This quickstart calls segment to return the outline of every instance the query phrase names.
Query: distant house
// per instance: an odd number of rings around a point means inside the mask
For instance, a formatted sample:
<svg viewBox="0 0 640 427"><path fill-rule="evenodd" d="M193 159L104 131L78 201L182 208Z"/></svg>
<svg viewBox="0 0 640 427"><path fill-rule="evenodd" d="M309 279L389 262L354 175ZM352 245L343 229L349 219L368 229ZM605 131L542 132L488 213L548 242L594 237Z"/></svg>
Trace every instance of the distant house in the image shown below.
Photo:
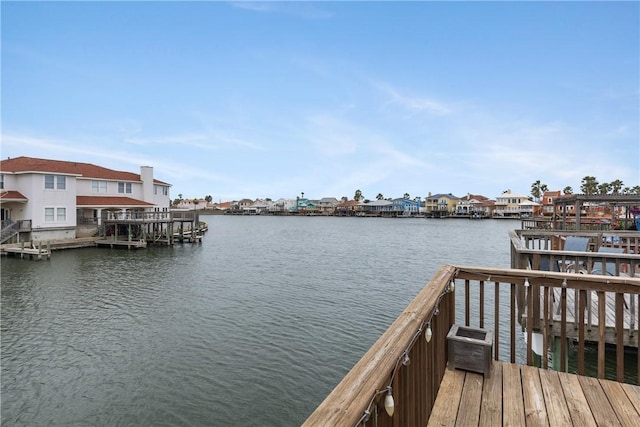
<svg viewBox="0 0 640 427"><path fill-rule="evenodd" d="M320 213L324 215L333 215L339 202L336 198L332 197L325 197L319 200L318 199L316 206Z"/></svg>
<svg viewBox="0 0 640 427"><path fill-rule="evenodd" d="M286 214L294 210L296 205L296 199L288 199L280 198L279 200L273 201L269 204L268 211L273 214L278 215Z"/></svg>
<svg viewBox="0 0 640 427"><path fill-rule="evenodd" d="M341 216L354 216L358 214L361 210L361 204L356 200L348 200L346 201L342 201L337 205L336 210L336 215Z"/></svg>
<svg viewBox="0 0 640 427"><path fill-rule="evenodd" d="M467 194L467 195L460 198L455 208L455 215L468 215L491 216L495 207L495 202L484 196L480 195Z"/></svg>
<svg viewBox="0 0 640 427"><path fill-rule="evenodd" d="M541 202L542 202L542 209L541 214L544 216L552 216L554 213L559 214L561 213L559 209L558 212L554 212L554 200L562 196L561 191L545 191L543 194Z"/></svg>
<svg viewBox="0 0 640 427"><path fill-rule="evenodd" d="M383 200L373 200L366 202L360 203L360 210L364 213L368 215L384 216L391 213L393 208L393 202L389 200Z"/></svg>
<svg viewBox="0 0 640 427"><path fill-rule="evenodd" d="M184 199L179 202L176 208L182 210L192 210L205 209L207 204L206 200L202 199Z"/></svg>
<svg viewBox="0 0 640 427"><path fill-rule="evenodd" d="M153 167L141 166L140 174L109 169L89 163L73 162L25 157L19 157L0 161L0 206L3 229L14 222L21 222L22 239L45 240L76 238L79 226L100 224L103 212L152 211L168 212L170 205L169 192L171 185L153 178ZM13 237L2 233L5 241Z"/></svg>
<svg viewBox="0 0 640 427"><path fill-rule="evenodd" d="M450 193L448 194L437 194L433 195L429 194L425 201L425 211L428 213L438 212L439 213L447 213L449 214L455 212L455 208L458 202L459 198Z"/></svg>
<svg viewBox="0 0 640 427"><path fill-rule="evenodd" d="M525 202L529 202L529 197L511 192L511 189L496 197L494 215L505 217L520 217L522 208L521 205Z"/></svg>
<svg viewBox="0 0 640 427"><path fill-rule="evenodd" d="M418 214L420 207L420 199L412 200L404 198L396 198L391 201L391 209L395 214L405 216L415 215Z"/></svg>

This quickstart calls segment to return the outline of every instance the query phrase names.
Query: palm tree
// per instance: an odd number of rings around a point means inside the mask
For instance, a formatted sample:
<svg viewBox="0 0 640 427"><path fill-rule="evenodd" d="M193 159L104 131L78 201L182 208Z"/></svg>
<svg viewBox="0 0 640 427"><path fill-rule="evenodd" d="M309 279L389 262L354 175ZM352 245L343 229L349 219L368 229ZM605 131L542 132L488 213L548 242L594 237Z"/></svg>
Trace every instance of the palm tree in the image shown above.
<svg viewBox="0 0 640 427"><path fill-rule="evenodd" d="M606 183L599 184L597 187L598 189L598 193L602 195L607 195L610 191L612 186L611 185L611 184L604 182Z"/></svg>
<svg viewBox="0 0 640 427"><path fill-rule="evenodd" d="M566 195L573 194L573 190L571 186L566 186L563 190L564 195Z"/></svg>
<svg viewBox="0 0 640 427"><path fill-rule="evenodd" d="M409 200L410 198L410 194L408 193L404 193L403 197L405 200Z"/></svg>
<svg viewBox="0 0 640 427"><path fill-rule="evenodd" d="M210 195L206 195L208 196L205 196L204 200L208 203L211 203L212 201L212 196Z"/></svg>
<svg viewBox="0 0 640 427"><path fill-rule="evenodd" d="M376 197L377 200L383 200L384 198L383 194L382 193L378 193L378 195Z"/></svg>
<svg viewBox="0 0 640 427"><path fill-rule="evenodd" d="M581 184L581 192L588 195L597 193L598 187L598 182L596 178L592 176L586 176L582 179Z"/></svg>
<svg viewBox="0 0 640 427"><path fill-rule="evenodd" d="M359 201L363 199L364 198L362 193L360 189L357 189L355 192L354 196L354 200Z"/></svg>
<svg viewBox="0 0 640 427"><path fill-rule="evenodd" d="M532 195L535 199L535 201L539 202L541 197L545 191L548 191L548 188L546 184L542 184L540 180L536 180L531 186L531 193Z"/></svg>
<svg viewBox="0 0 640 427"><path fill-rule="evenodd" d="M640 195L640 185L637 185L633 187L631 189L631 194Z"/></svg>
<svg viewBox="0 0 640 427"><path fill-rule="evenodd" d="M183 199L183 194L181 193L178 194L178 198L181 202Z"/></svg>
<svg viewBox="0 0 640 427"><path fill-rule="evenodd" d="M624 185L622 181L618 179L615 180L610 183L610 184L612 188L612 194L620 194L620 192Z"/></svg>

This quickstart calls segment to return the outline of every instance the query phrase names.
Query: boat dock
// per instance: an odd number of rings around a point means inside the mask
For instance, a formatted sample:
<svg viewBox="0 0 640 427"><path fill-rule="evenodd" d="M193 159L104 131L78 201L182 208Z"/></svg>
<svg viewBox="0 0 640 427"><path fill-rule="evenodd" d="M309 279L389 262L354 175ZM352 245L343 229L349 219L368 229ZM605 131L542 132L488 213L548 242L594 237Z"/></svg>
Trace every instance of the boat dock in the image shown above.
<svg viewBox="0 0 640 427"><path fill-rule="evenodd" d="M128 241L124 240L106 239L99 239L95 241L95 246L107 246L111 248L118 247L125 247L128 249L133 249L146 248L147 242L142 240Z"/></svg>
<svg viewBox="0 0 640 427"><path fill-rule="evenodd" d="M43 259L50 259L51 255L51 250L49 244L43 244L41 241L35 244L27 242L22 242L21 244L7 245L1 249L1 252L7 255L9 254L13 254L22 258L28 257L30 259L42 260Z"/></svg>

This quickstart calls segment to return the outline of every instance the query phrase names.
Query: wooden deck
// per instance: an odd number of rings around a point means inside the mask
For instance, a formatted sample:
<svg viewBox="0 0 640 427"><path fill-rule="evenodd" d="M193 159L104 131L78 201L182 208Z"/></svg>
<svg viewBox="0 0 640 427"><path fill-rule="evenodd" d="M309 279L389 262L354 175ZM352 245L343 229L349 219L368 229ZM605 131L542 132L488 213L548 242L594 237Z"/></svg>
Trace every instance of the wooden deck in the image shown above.
<svg viewBox="0 0 640 427"><path fill-rule="evenodd" d="M608 380L585 377L527 366L494 361L488 379L476 373L447 369L443 379L428 423L428 427L443 426L627 426L637 426L640 422L640 387Z"/></svg>
<svg viewBox="0 0 640 427"><path fill-rule="evenodd" d="M638 322L640 317L638 299L637 295L624 294L623 321L623 341L625 346L638 346ZM585 332L585 340L593 342L598 342L598 327L600 323L598 305L598 293L593 291L587 293L587 300L585 306L584 320L587 325ZM616 344L616 319L615 315L616 305L615 294L608 291L605 295L605 343ZM578 339L578 329L576 325L577 307L577 292L571 290L566 293L567 316L566 321L568 325L567 332L567 338ZM553 294L551 312L554 327L549 331L556 336L560 336L562 318L561 313L561 289L555 288ZM543 294L540 303L544 307Z"/></svg>

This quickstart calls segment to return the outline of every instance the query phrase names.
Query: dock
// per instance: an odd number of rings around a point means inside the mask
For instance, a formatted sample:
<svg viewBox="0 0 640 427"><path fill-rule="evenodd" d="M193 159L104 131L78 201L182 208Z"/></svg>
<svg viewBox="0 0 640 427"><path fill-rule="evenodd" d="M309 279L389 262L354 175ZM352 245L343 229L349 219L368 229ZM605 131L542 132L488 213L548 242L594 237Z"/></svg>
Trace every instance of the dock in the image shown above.
<svg viewBox="0 0 640 427"><path fill-rule="evenodd" d="M474 372L446 369L427 427L508 425L517 426L613 426L636 426L640 417L640 387L609 380L593 378L503 362L493 361L489 377Z"/></svg>
<svg viewBox="0 0 640 427"><path fill-rule="evenodd" d="M111 248L118 247L125 247L128 249L133 249L146 248L147 242L143 240L129 241L125 240L103 239L99 239L95 241L96 246L107 246Z"/></svg>
<svg viewBox="0 0 640 427"><path fill-rule="evenodd" d="M40 243L36 245L25 245L25 241L20 244L2 248L2 253L7 254L13 254L22 258L28 257L30 259L42 260L43 259L50 259L51 255L51 250L48 245L45 247Z"/></svg>

